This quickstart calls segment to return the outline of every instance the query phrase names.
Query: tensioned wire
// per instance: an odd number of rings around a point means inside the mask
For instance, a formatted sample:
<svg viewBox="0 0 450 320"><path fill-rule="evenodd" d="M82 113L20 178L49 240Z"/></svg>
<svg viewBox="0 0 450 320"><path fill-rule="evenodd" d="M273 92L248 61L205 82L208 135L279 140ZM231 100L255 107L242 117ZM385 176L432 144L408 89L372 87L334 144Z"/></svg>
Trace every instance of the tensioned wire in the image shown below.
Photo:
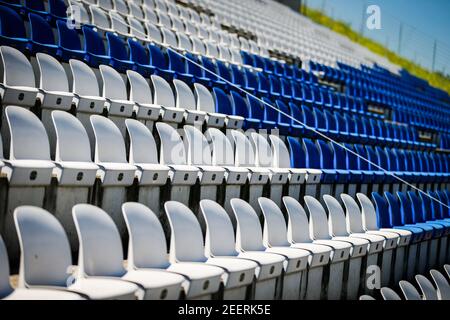
<svg viewBox="0 0 450 320"><path fill-rule="evenodd" d="M448 205L419 188L411 184L399 177L393 172L387 170L354 151L346 147L345 145L338 142L312 127L309 126L281 110L275 106L267 102L244 89L238 86L193 60L186 56L176 50L172 49L172 51L183 59L185 59L199 68L223 81L232 87L248 96L252 97L264 105L274 110L293 121L323 138L328 141L352 154L388 175L424 195L443 206L450 209ZM128 24L123 21L117 20L115 21L146 37L147 35ZM83 24L78 22L77 25L81 25Z"/></svg>

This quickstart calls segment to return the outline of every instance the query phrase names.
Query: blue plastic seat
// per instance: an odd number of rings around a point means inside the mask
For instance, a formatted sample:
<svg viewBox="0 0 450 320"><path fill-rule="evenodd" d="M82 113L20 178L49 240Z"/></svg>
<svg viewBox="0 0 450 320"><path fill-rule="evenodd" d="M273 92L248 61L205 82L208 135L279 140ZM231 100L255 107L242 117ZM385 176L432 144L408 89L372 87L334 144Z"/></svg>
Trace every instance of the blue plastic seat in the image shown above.
<svg viewBox="0 0 450 320"><path fill-rule="evenodd" d="M248 91L256 93L256 91L258 87L258 80L256 74L250 70L245 68L244 70L246 83L245 88Z"/></svg>
<svg viewBox="0 0 450 320"><path fill-rule="evenodd" d="M272 100L269 99L263 96L262 101L257 101L263 106L264 114L264 115L262 123L262 129L266 129L269 133L272 129L278 128L278 111L277 111L271 107L275 106L275 105Z"/></svg>
<svg viewBox="0 0 450 320"><path fill-rule="evenodd" d="M247 87L246 89L246 81L244 72L236 65L231 64L230 66L231 78L231 82L241 88L246 90L247 91L253 92L254 88L250 88L250 91Z"/></svg>
<svg viewBox="0 0 450 320"><path fill-rule="evenodd" d="M127 46L122 38L115 34L108 32L107 31L106 35L108 46L108 54L110 57L110 65L115 69L120 72L124 73L128 70L132 70L136 71L137 67L134 62L130 58L130 54L127 49Z"/></svg>
<svg viewBox="0 0 450 320"><path fill-rule="evenodd" d="M53 20L58 20L63 19L63 20L67 19L67 7L64 1L65 0L48 0L49 12L50 15Z"/></svg>
<svg viewBox="0 0 450 320"><path fill-rule="evenodd" d="M358 184L364 181L364 172L359 169L358 162L358 158L353 152L357 153L356 152L354 145L350 144L345 144L346 149L345 152L346 166L345 166L349 172L349 182ZM339 155L340 159L342 158L341 154L340 156ZM335 153L337 149L338 148L335 148Z"/></svg>
<svg viewBox="0 0 450 320"><path fill-rule="evenodd" d="M318 135L313 131L311 130L308 130L308 126L309 127L315 130L316 128L316 120L314 115L312 111L308 106L304 105L301 106L301 107L303 115L303 122L305 125L305 135L308 137L314 137Z"/></svg>
<svg viewBox="0 0 450 320"><path fill-rule="evenodd" d="M138 41L129 37L127 41L130 54L130 59L134 64L136 68L137 72L141 74L146 77L150 77L151 75L155 73L155 67L150 64L150 58L147 49Z"/></svg>
<svg viewBox="0 0 450 320"><path fill-rule="evenodd" d="M169 70L173 71L174 73L174 78L178 79L188 84L193 83L194 79L194 75L187 72L186 65L186 60L183 55L183 57L182 57L176 52L172 49L170 47L167 51L168 58L169 64Z"/></svg>
<svg viewBox="0 0 450 320"><path fill-rule="evenodd" d="M258 84L257 89L258 94L262 96L268 96L269 94L270 87L270 83L266 76L261 72L260 71L257 75L257 80Z"/></svg>
<svg viewBox="0 0 450 320"><path fill-rule="evenodd" d="M212 82L210 78L209 77L205 75L204 71L200 66L201 64L197 57L192 54L188 52L185 54L186 60L186 70L188 74L192 74L194 77L194 82L199 83L207 87L210 87Z"/></svg>
<svg viewBox="0 0 450 320"><path fill-rule="evenodd" d="M27 37L23 19L17 12L9 7L4 6L0 6L0 39L2 44L11 46L16 48L20 50L29 50L29 40Z"/></svg>
<svg viewBox="0 0 450 320"><path fill-rule="evenodd" d="M22 0L0 0L0 4L1 6L5 6L11 9L17 13L22 15L25 14L26 8L25 10L25 6L22 4Z"/></svg>
<svg viewBox="0 0 450 320"><path fill-rule="evenodd" d="M259 69L264 70L265 66L265 63L264 58L256 54L251 54L253 57L254 64L253 65L254 67Z"/></svg>
<svg viewBox="0 0 450 320"><path fill-rule="evenodd" d="M214 62L214 61L206 57L202 56L200 59L204 68L206 68L208 71L205 70L205 77L207 77L211 79L212 83L214 86L218 86L226 90L228 86L226 82L217 77L218 72L217 67L217 66Z"/></svg>
<svg viewBox="0 0 450 320"><path fill-rule="evenodd" d="M78 32L75 28L69 28L66 22L59 19L56 23L58 34L58 53L62 60L67 61L71 59L75 59L82 60L87 53L83 50Z"/></svg>
<svg viewBox="0 0 450 320"><path fill-rule="evenodd" d="M303 123L303 115L302 111L297 105L290 101L289 105L292 119L290 119L291 133L293 136L298 137L304 135L305 129L305 128L301 123ZM294 118L295 119L301 122L294 121Z"/></svg>
<svg viewBox="0 0 450 320"><path fill-rule="evenodd" d="M266 106L261 103L258 99L252 96L248 95L247 95L246 99L250 110L250 117L253 119L259 120L260 122L260 128L263 129L268 129L271 124L270 122L264 122L264 114ZM274 126L274 123L271 125Z"/></svg>
<svg viewBox="0 0 450 320"><path fill-rule="evenodd" d="M28 13L31 13L36 14L44 18L45 20L50 21L51 18L49 12L47 11L43 0L25 0L25 8Z"/></svg>
<svg viewBox="0 0 450 320"><path fill-rule="evenodd" d="M324 113L317 108L313 107L313 112L315 120L315 126L316 130L325 135L329 135L328 134L326 119Z"/></svg>
<svg viewBox="0 0 450 320"><path fill-rule="evenodd" d="M306 158L307 160L306 154L302 145L296 138L292 137L287 137L288 147L289 145L290 156L290 160L291 168L303 169L306 168Z"/></svg>
<svg viewBox="0 0 450 320"><path fill-rule="evenodd" d="M407 230L412 233L411 239L411 243L416 243L421 242L424 238L424 234L423 229L415 227L409 226L407 227L402 225L400 209L399 202L398 198L390 193L386 192L385 197L373 191L372 196L376 206L377 221L380 228L386 228L393 229L391 228Z"/></svg>
<svg viewBox="0 0 450 320"><path fill-rule="evenodd" d="M448 234L450 229L450 225L448 221L440 219L440 204L436 201L430 198L423 194L419 196L414 192L408 190L407 194L411 202L412 207L413 221L419 224L426 224L430 226L434 229L434 237L436 238L441 237ZM429 193L429 195L434 198L438 198L437 194L433 192ZM439 216L439 217L434 216L436 212Z"/></svg>
<svg viewBox="0 0 450 320"><path fill-rule="evenodd" d="M263 62L263 67L264 71L268 74L275 74L275 61L271 60L273 59L267 58L261 57L261 58Z"/></svg>
<svg viewBox="0 0 450 320"><path fill-rule="evenodd" d="M174 78L174 73L173 71L169 69L166 55L159 46L158 46L154 44L150 44L147 46L148 48L150 60L150 65L154 68L155 72L155 74L164 78L169 81Z"/></svg>
<svg viewBox="0 0 450 320"><path fill-rule="evenodd" d="M298 103L300 103L304 102L303 96L303 92L301 83L295 81L291 81L292 98Z"/></svg>
<svg viewBox="0 0 450 320"><path fill-rule="evenodd" d="M306 168L311 169L321 169L321 155L317 145L308 138L303 138L302 140L306 158ZM325 180L330 179L329 175L322 175L322 182L325 182Z"/></svg>
<svg viewBox="0 0 450 320"><path fill-rule="evenodd" d="M243 125L244 130L249 129L261 129L261 118L255 118L250 107L247 102L238 92L231 89L230 94L233 107L233 114L244 118L244 127ZM220 91L225 94L221 89ZM221 98L224 99L226 98ZM217 101L216 104L217 106Z"/></svg>
<svg viewBox="0 0 450 320"><path fill-rule="evenodd" d="M376 183L381 184L385 182L386 176L385 172L380 170L377 166L384 168L382 169L386 169L386 167L382 167L380 163L379 162L380 160L375 150L372 146L369 145L365 148L367 152L367 158L370 162L369 165L369 169L373 174L373 183L378 184Z"/></svg>
<svg viewBox="0 0 450 320"><path fill-rule="evenodd" d="M58 47L55 43L55 41L52 28L48 22L42 16L33 13L29 13L30 26L31 36L31 48L33 52L38 52L47 53L53 56L57 54Z"/></svg>
<svg viewBox="0 0 450 320"><path fill-rule="evenodd" d="M279 99L281 96L281 84L277 77L273 76L274 75L269 75L268 78L270 86L269 87L269 92L270 96L274 99ZM286 98L289 99L289 97Z"/></svg>
<svg viewBox="0 0 450 320"><path fill-rule="evenodd" d="M233 83L232 74L231 76L231 71L229 68L223 61L217 60L216 63L217 67L218 75L222 78L221 81L228 81L229 83Z"/></svg>
<svg viewBox="0 0 450 320"><path fill-rule="evenodd" d="M323 140L317 140L317 146L320 152L320 168L322 171L322 183L346 183L348 180L348 175L342 172L344 174L340 174L336 169L334 160L335 154L334 156L334 151L330 144Z"/></svg>
<svg viewBox="0 0 450 320"><path fill-rule="evenodd" d="M86 51L85 58L86 62L93 67L97 67L101 64L109 64L110 60L110 56L106 55L106 50L104 45L102 37L92 28L87 26L83 26L82 28L84 36L84 47Z"/></svg>
<svg viewBox="0 0 450 320"><path fill-rule="evenodd" d="M422 193L421 192L419 196L422 204L422 214L421 218L424 219L421 221L427 222L434 223L444 226L446 235L448 235L450 223L448 220L446 221L441 209L441 204L435 200L439 200L439 196L436 192L428 191L427 195Z"/></svg>
<svg viewBox="0 0 450 320"><path fill-rule="evenodd" d="M216 113L218 113L226 115L236 115L234 111L233 112L233 107L230 101L230 97L221 89L216 87L214 88L213 89L213 94L215 99L215 103Z"/></svg>
<svg viewBox="0 0 450 320"><path fill-rule="evenodd" d="M368 154L367 150L364 145L357 144L357 145L353 146L355 147L355 151L358 155L362 157L363 158L357 157L359 171L363 173L363 178L362 182L365 183L371 183L375 181L375 172L371 170L370 169L370 164L366 161L363 159L368 159Z"/></svg>
<svg viewBox="0 0 450 320"><path fill-rule="evenodd" d="M241 51L241 55L243 62L245 65L254 66L254 60L253 55L245 51Z"/></svg>

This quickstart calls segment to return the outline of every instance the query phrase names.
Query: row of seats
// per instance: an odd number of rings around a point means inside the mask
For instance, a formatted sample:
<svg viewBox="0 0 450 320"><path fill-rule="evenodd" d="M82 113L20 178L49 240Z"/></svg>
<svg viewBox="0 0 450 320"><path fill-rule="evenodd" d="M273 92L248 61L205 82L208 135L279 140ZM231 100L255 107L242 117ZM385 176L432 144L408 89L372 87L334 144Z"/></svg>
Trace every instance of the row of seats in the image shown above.
<svg viewBox="0 0 450 320"><path fill-rule="evenodd" d="M429 300L427 301L440 300L450 300L450 287L449 283L450 277L450 265L445 265L444 268L447 275L447 279L439 270L431 270L430 272L431 278L433 282L423 275L416 275L415 279L417 283L417 286L410 282L403 280L398 283L402 294L405 300L414 301ZM399 301L403 299L393 290L387 287L381 288L380 293L383 299L389 301ZM360 300L376 300L371 296L365 295L360 297Z"/></svg>
<svg viewBox="0 0 450 320"><path fill-rule="evenodd" d="M77 273L66 272L71 268L70 247L64 229L55 217L41 208L26 206L14 210L14 219L20 241L22 259L19 277L19 289L13 292L8 283L9 273L4 245L0 242L2 277L2 297L8 299L128 299L138 298L150 299L207 298L219 293L220 298L284 299L317 298L324 294L327 299L339 299L345 291L345 298L353 299L358 295L361 277L365 279L364 265L377 264L377 256L391 253L396 247L408 246L410 234L399 229L376 229L375 208L366 196L358 194L359 205L353 198L343 193L341 197L345 204L346 214L337 200L329 196L324 197L328 210L328 218L322 205L313 197L304 197L308 214L295 199L288 197L283 199L289 218L287 223L280 208L270 199L260 197L259 202L264 218L264 230L254 209L242 199L233 199L231 203L237 226L235 237L229 214L219 205L211 200L200 201L201 219L183 204L172 201L165 203L165 210L170 229L170 253L168 257L163 228L154 213L142 204L124 203L121 210L129 233L127 270L123 266L122 246L118 230L108 213L92 205L80 204L73 207L72 214L80 244ZM397 256L381 264L389 278L391 274L390 264L402 266L405 262L403 257ZM329 279L323 276L323 269L328 264L330 269ZM203 241L201 222L206 229L206 237Z"/></svg>

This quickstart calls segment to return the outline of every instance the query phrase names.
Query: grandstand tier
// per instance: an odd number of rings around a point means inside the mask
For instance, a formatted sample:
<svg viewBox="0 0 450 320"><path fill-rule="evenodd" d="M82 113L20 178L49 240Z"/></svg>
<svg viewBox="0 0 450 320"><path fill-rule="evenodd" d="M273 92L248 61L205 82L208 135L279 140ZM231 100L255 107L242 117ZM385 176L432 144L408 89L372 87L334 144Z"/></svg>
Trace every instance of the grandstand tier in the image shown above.
<svg viewBox="0 0 450 320"><path fill-rule="evenodd" d="M272 0L0 0L0 94L2 110L0 149L0 299L155 299L289 299L366 300L379 293L386 300L400 300L400 296L388 287L399 287L405 299L450 299L448 279L439 271L450 262L450 127L450 96L378 56ZM18 274L18 286L12 288L9 274ZM379 277L378 287L371 284L373 272ZM410 283L416 277L421 293ZM422 275L430 271L432 282Z"/></svg>

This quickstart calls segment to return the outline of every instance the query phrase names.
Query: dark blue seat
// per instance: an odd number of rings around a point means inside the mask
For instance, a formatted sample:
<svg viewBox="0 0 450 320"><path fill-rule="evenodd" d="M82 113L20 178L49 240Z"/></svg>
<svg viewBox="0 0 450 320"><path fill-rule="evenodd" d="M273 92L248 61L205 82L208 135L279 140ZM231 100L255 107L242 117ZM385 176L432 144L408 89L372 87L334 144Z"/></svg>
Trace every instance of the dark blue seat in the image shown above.
<svg viewBox="0 0 450 320"><path fill-rule="evenodd" d="M282 135L286 136L291 134L294 135L298 133L298 132L293 133L291 129L291 125L292 119L291 119L286 115L292 116L291 111L288 105L287 105L282 101L277 99L276 104L277 108L281 111L282 112L280 112L273 110L276 113L277 117L277 127L279 130L281 135Z"/></svg>
<svg viewBox="0 0 450 320"><path fill-rule="evenodd" d="M71 59L75 59L82 60L86 53L83 49L81 43L78 31L74 28L69 28L66 22L59 19L56 23L58 34L58 54L62 60L67 61Z"/></svg>
<svg viewBox="0 0 450 320"><path fill-rule="evenodd" d="M252 96L248 95L247 95L246 99L250 110L250 115L251 119L255 119L260 121L260 128L263 129L268 129L268 125L270 125L270 122L264 122L264 118L265 106L256 98Z"/></svg>
<svg viewBox="0 0 450 320"><path fill-rule="evenodd" d="M368 145L365 149L366 149L367 153L367 158L370 162L369 165L369 169L373 174L373 183L380 184L384 183L386 176L385 172L380 170L377 166L381 166L379 162L379 158L374 148L373 147Z"/></svg>
<svg viewBox="0 0 450 320"><path fill-rule="evenodd" d="M28 50L30 45L29 40L27 37L23 19L17 12L9 7L4 6L0 6L0 39L2 44L11 46L16 48L20 50Z"/></svg>
<svg viewBox="0 0 450 320"><path fill-rule="evenodd" d="M290 119L291 130L291 134L296 137L299 137L303 135L305 131L305 127L302 125L303 121L303 115L302 111L297 105L292 102L289 102L290 112L291 110L291 117L294 119ZM293 120L295 119L299 121L299 122Z"/></svg>
<svg viewBox="0 0 450 320"><path fill-rule="evenodd" d="M429 239L435 237L440 237L444 230L441 226L434 226L430 224L426 223L420 219L415 219L421 216L420 215L416 216L413 210L414 205L410 197L406 194L402 192L397 192L397 196L399 200L401 217L404 226L408 226L420 228L425 232L424 239Z"/></svg>
<svg viewBox="0 0 450 320"><path fill-rule="evenodd" d="M275 61L269 58L261 57L263 61L263 67L264 71L268 74L275 74Z"/></svg>
<svg viewBox="0 0 450 320"><path fill-rule="evenodd" d="M246 65L252 66L253 67L255 63L254 64L254 60L253 55L245 51L241 51L241 55L243 63Z"/></svg>
<svg viewBox="0 0 450 320"><path fill-rule="evenodd" d="M229 68L223 61L217 60L216 63L217 67L218 75L222 78L221 81L228 81L228 83L233 83L232 74L231 76L231 71Z"/></svg>
<svg viewBox="0 0 450 320"><path fill-rule="evenodd" d="M170 47L167 51L168 58L169 64L169 70L173 71L174 73L174 78L178 79L188 84L193 83L194 79L194 75L187 72L186 65L186 60L183 55L182 57L176 52L172 49Z"/></svg>
<svg viewBox="0 0 450 320"><path fill-rule="evenodd" d="M320 170L321 168L321 159L320 152L316 144L312 142L313 141L308 138L303 138L302 140L306 158L306 168L312 169L316 169ZM330 179L329 175L322 175L322 182L325 182L325 180Z"/></svg>
<svg viewBox="0 0 450 320"><path fill-rule="evenodd" d="M186 58L186 69L188 74L192 74L194 77L194 82L199 83L207 87L210 87L212 82L210 78L209 77L205 75L204 71L201 67L200 68L201 64L197 57L192 54L188 52L188 53L185 54Z"/></svg>
<svg viewBox="0 0 450 320"><path fill-rule="evenodd" d="M158 46L154 44L150 44L147 46L148 48L150 60L150 65L154 68L155 72L155 74L160 76L164 78L169 81L174 78L174 73L173 71L169 69L168 63L166 55L159 46Z"/></svg>
<svg viewBox="0 0 450 320"><path fill-rule="evenodd" d="M324 113L317 108L313 107L313 112L315 120L315 126L316 130L325 135L329 135L328 134L326 119Z"/></svg>
<svg viewBox="0 0 450 320"><path fill-rule="evenodd" d="M356 153L356 151L354 145L350 144L345 144L346 149L345 151L346 167L349 172L349 182L358 184L364 181L364 172L359 169L358 162L358 158L355 153ZM335 153L337 149L338 148L335 148Z"/></svg>
<svg viewBox="0 0 450 320"><path fill-rule="evenodd" d="M375 181L375 175L374 171L370 170L370 164L366 161L363 159L368 159L368 154L367 150L364 145L356 144L355 147L354 145L356 153L361 157L358 157L357 162L358 160L358 168L360 172L362 172L363 176L362 181L364 183L371 183Z"/></svg>
<svg viewBox="0 0 450 320"><path fill-rule="evenodd" d="M233 109L233 107L230 101L230 97L221 89L217 87L213 88L213 94L215 101L215 107L216 113L218 113L226 115L236 115L236 114Z"/></svg>
<svg viewBox="0 0 450 320"><path fill-rule="evenodd" d="M55 40L52 27L50 25L42 16L33 13L29 13L30 26L31 38L31 48L32 52L40 52L47 53L51 55L56 55L59 47L55 44Z"/></svg>
<svg viewBox="0 0 450 320"><path fill-rule="evenodd" d="M408 190L407 194L411 202L412 207L413 221L419 224L425 224L433 228L434 232L434 237L438 238L448 234L450 229L450 224L444 220L440 221L441 220L435 217L436 210L438 210L440 205L438 202L429 198L425 195L419 196L414 192ZM437 195L431 192L430 196L437 199ZM427 198L425 202L423 198Z"/></svg>
<svg viewBox="0 0 450 320"><path fill-rule="evenodd" d="M48 11L46 10L45 5L43 0L25 0L25 8L28 13L31 13L36 14L44 18L45 20L50 21L51 17Z"/></svg>
<svg viewBox="0 0 450 320"><path fill-rule="evenodd" d="M269 99L265 97L264 97L259 102L262 106L264 111L264 115L262 123L262 129L264 129L270 132L270 130L277 128L278 122L277 124L278 116L278 111L277 111L272 107L275 105L272 100Z"/></svg>
<svg viewBox="0 0 450 320"><path fill-rule="evenodd" d="M435 192L429 190L427 194L420 193L419 197L421 201L422 207L422 213L421 217L423 222L438 224L445 228L445 234L448 235L449 231L450 223L447 219L446 221L441 208L442 205L439 202L439 195Z"/></svg>
<svg viewBox="0 0 450 320"><path fill-rule="evenodd" d="M49 12L50 15L52 19L56 21L61 19L66 20L67 18L67 7L64 1L65 0L48 0Z"/></svg>
<svg viewBox="0 0 450 320"><path fill-rule="evenodd" d="M101 64L109 64L110 60L110 56L106 54L106 52L102 37L92 28L88 26L83 26L82 28L84 36L84 47L86 51L85 58L86 62L87 62L93 67L97 67Z"/></svg>
<svg viewBox="0 0 450 320"><path fill-rule="evenodd" d="M317 140L317 146L320 152L320 168L322 171L322 183L344 183L348 181L348 175L344 174L340 175L339 174L334 165L334 153L331 147L326 141L322 140Z"/></svg>
<svg viewBox="0 0 450 320"><path fill-rule="evenodd" d="M302 105L301 107L303 116L303 123L305 126L305 136L310 137L316 137L317 133L312 130L316 130L316 120L312 110L307 106L306 105Z"/></svg>
<svg viewBox="0 0 450 320"><path fill-rule="evenodd" d="M257 80L258 84L257 89L258 94L262 96L267 96L269 95L270 85L269 81L265 75L261 72L260 71L257 75Z"/></svg>
<svg viewBox="0 0 450 320"><path fill-rule="evenodd" d="M108 46L108 54L110 57L110 65L115 69L120 72L124 73L128 70L132 70L136 71L137 67L134 62L130 58L130 54L127 49L127 47L123 39L117 35L109 32L107 32L106 35Z"/></svg>
<svg viewBox="0 0 450 320"><path fill-rule="evenodd" d="M291 167L294 168L301 169L305 169L306 167L306 162L307 158L304 149L301 144L296 138L292 137L287 137L287 140L290 153L290 159Z"/></svg>
<svg viewBox="0 0 450 320"><path fill-rule="evenodd" d="M278 78L272 75L269 75L269 79L270 87L269 92L270 96L274 99L278 99L281 98L281 84ZM286 98L289 99L289 97Z"/></svg>
<svg viewBox="0 0 450 320"><path fill-rule="evenodd" d="M230 94L233 107L233 114L244 118L244 130L249 129L261 129L261 122L262 118L255 118L250 107L245 99L237 92L233 90L230 90Z"/></svg>
<svg viewBox="0 0 450 320"><path fill-rule="evenodd" d="M206 68L205 73L205 77L207 77L211 79L213 85L221 87L223 89L227 89L228 86L226 82L217 77L218 72L217 67L217 66L214 62L214 61L206 57L202 56L200 59L204 68Z"/></svg>
<svg viewBox="0 0 450 320"><path fill-rule="evenodd" d="M399 202L398 198L387 192L386 192L384 197L376 192L373 192L372 195L376 207L377 221L380 228L392 228L406 230L412 233L411 239L411 243L416 243L421 242L424 238L424 234L423 229L410 226L408 227L403 226L401 220L401 216Z"/></svg>
<svg viewBox="0 0 450 320"><path fill-rule="evenodd" d="M303 96L303 92L301 83L295 81L291 81L291 85L292 97L297 103L301 103L304 102Z"/></svg>
<svg viewBox="0 0 450 320"><path fill-rule="evenodd" d="M246 81L244 72L236 65L232 64L230 65L231 77L231 82L237 86L248 91L253 92L254 88L250 88L250 91L247 87L246 89Z"/></svg>
<svg viewBox="0 0 450 320"><path fill-rule="evenodd" d="M26 10L24 5L23 5L21 0L0 0L0 4L1 6L5 6L11 9L17 13L18 14L24 15Z"/></svg>
<svg viewBox="0 0 450 320"><path fill-rule="evenodd" d="M148 52L146 48L138 41L129 37L127 41L128 45L130 54L130 60L135 64L137 72L141 74L146 77L150 77L151 75L155 73L156 68L150 64L150 57Z"/></svg>
<svg viewBox="0 0 450 320"><path fill-rule="evenodd" d="M258 87L258 80L256 74L250 70L246 68L244 68L245 78L246 82L245 89L248 91L256 93L256 91Z"/></svg>

